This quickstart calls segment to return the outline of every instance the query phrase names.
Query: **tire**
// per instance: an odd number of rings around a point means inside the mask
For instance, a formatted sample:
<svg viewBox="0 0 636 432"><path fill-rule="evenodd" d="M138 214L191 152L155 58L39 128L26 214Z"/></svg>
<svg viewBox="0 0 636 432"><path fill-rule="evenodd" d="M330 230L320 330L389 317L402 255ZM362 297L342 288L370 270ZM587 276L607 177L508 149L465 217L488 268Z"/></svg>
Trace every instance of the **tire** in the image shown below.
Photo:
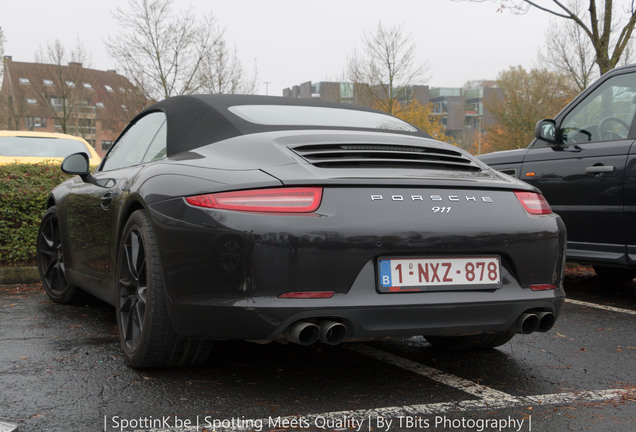
<svg viewBox="0 0 636 432"><path fill-rule="evenodd" d="M636 276L636 269L623 268L600 266L593 266L596 275L603 280L611 282L619 282L626 283L632 281Z"/></svg>
<svg viewBox="0 0 636 432"><path fill-rule="evenodd" d="M475 335L451 336L425 336L426 340L435 347L443 350L452 351L479 350L493 348L503 345L513 338L514 333L508 332L499 332L497 333L483 333Z"/></svg>
<svg viewBox="0 0 636 432"><path fill-rule="evenodd" d="M148 217L141 209L131 215L125 226L118 251L116 275L116 314L121 346L128 364L136 368L186 366L200 364L207 359L210 349L211 343L204 341L192 341L179 338L173 329L169 319L158 246Z"/></svg>
<svg viewBox="0 0 636 432"><path fill-rule="evenodd" d="M71 303L77 296L77 288L69 283L67 279L65 262L59 220L56 206L52 206L45 213L39 228L36 244L36 259L43 287L49 298L55 302L63 304Z"/></svg>

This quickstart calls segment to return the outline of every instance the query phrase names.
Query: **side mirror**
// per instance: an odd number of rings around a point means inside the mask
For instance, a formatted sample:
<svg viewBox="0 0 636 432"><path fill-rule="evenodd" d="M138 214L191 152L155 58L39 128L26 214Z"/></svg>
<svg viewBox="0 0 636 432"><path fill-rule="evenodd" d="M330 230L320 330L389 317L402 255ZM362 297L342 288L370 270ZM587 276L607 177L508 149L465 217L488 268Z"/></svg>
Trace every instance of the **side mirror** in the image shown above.
<svg viewBox="0 0 636 432"><path fill-rule="evenodd" d="M535 127L535 137L541 140L553 145L557 143L557 135L556 133L557 129L556 125L556 121L552 119L545 119L538 121Z"/></svg>
<svg viewBox="0 0 636 432"><path fill-rule="evenodd" d="M79 153L75 153L68 156L64 159L61 165L62 171L68 174L74 175L78 175L84 180L89 173L90 168L88 154L81 152Z"/></svg>

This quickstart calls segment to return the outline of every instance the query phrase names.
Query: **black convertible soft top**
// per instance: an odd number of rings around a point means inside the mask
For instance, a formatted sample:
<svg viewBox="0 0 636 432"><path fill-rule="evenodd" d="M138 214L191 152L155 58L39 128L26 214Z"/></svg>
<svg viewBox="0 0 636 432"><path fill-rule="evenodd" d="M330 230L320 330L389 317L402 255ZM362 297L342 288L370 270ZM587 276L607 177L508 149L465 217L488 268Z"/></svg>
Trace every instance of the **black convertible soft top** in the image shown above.
<svg viewBox="0 0 636 432"><path fill-rule="evenodd" d="M333 102L270 96L236 95L185 95L170 98L154 104L143 111L134 119L131 125L149 112L161 111L165 113L168 121L167 151L169 155L187 151L222 140L242 135L263 132L285 130L320 129L359 130L395 133L431 138L428 134L408 124L410 130L390 128L381 128L334 125L322 125L316 122L307 125L297 121L286 122L283 117L272 123L249 121L245 115L237 115L234 108L244 106L258 110L258 106L291 106L327 108L373 113L392 121L393 117L380 111L355 105ZM396 122L402 122L396 118Z"/></svg>

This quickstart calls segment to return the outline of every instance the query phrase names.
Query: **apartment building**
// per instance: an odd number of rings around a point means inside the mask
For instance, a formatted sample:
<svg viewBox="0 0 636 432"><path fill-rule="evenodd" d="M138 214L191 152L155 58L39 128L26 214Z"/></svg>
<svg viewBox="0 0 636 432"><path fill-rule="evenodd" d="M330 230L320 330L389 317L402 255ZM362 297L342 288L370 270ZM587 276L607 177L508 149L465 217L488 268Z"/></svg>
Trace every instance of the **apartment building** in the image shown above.
<svg viewBox="0 0 636 432"><path fill-rule="evenodd" d="M503 97L501 90L495 87L460 88L432 87L420 85L415 85L406 89L399 102L405 103L414 98L421 104L433 103L433 115L440 116L447 135L452 137L458 143L469 143L485 133L486 128L495 124L496 120L490 113L487 108L488 103L494 99ZM349 103L364 104L358 96L354 84L339 82L321 82L313 83L309 81L283 90L283 97L309 98Z"/></svg>
<svg viewBox="0 0 636 432"><path fill-rule="evenodd" d="M357 104L364 105L363 97L353 83L341 82L318 82L314 83L310 81L283 90L283 97L306 98ZM408 87L405 91L400 94L399 102L403 103L408 103L414 96L421 104L428 104L428 86L417 85ZM381 89L375 89L380 93Z"/></svg>

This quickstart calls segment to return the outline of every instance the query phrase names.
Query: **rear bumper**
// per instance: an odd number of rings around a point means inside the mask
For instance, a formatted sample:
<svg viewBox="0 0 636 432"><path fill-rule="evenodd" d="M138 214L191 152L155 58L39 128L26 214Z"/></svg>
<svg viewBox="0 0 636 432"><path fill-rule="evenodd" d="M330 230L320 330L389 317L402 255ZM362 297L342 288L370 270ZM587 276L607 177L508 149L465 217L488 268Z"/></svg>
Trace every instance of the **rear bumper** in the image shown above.
<svg viewBox="0 0 636 432"><path fill-rule="evenodd" d="M283 299L275 297L250 297L231 301L210 297L183 298L173 306L173 324L182 337L212 339L274 340L281 337L292 324L301 320L316 323L326 320L342 323L347 327L347 339L366 338L403 337L418 335L454 335L512 330L521 315L528 312L549 312L558 317L564 304L565 294L561 286L555 290L536 292L519 286L508 274L504 275L504 285L498 290L481 292L477 291L379 294L375 287L375 272L373 263L369 262L364 267L348 293L336 293L331 299Z"/></svg>
<svg viewBox="0 0 636 432"><path fill-rule="evenodd" d="M373 338L420 335L449 335L510 330L525 311L541 311L559 315L565 296L562 286L566 235L565 227L558 215L528 216L511 191L455 191L402 188L326 188L320 210L310 215L274 215L192 208L179 199L153 205L150 213L159 244L171 320L178 334L189 338L271 340L278 338L297 320L331 320L347 325L347 338ZM479 255L501 257L502 286L497 289L410 293L380 293L377 284L377 258L382 257L462 257ZM279 299L280 294L300 291L334 291L333 297L325 299ZM531 291L532 284L556 285L556 290ZM453 210L443 214L431 210L441 205ZM384 200L375 199L381 193Z"/></svg>

